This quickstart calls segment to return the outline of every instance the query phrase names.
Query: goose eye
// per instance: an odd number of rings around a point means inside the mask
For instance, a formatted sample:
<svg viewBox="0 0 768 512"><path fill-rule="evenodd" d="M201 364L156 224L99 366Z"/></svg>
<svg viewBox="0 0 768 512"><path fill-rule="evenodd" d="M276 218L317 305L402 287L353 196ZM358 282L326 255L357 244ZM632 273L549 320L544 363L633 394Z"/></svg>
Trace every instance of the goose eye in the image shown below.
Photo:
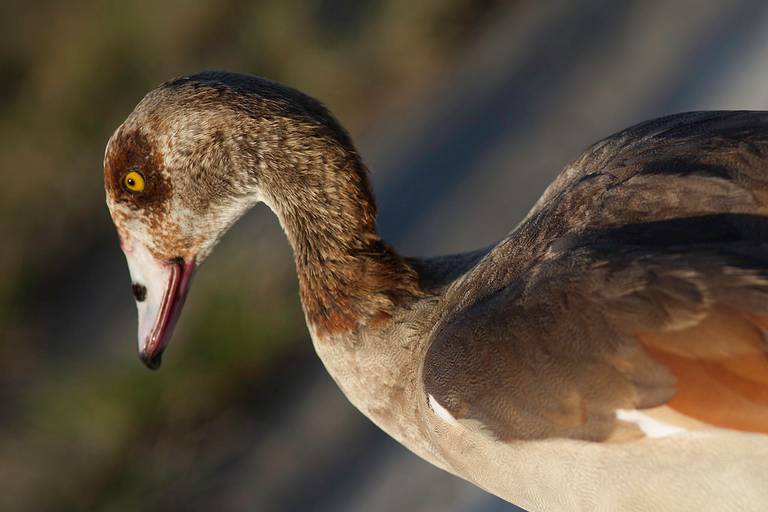
<svg viewBox="0 0 768 512"><path fill-rule="evenodd" d="M144 190L145 186L145 182L143 176L139 172L135 171L131 171L125 175L124 180L124 184L127 190L131 192L140 192Z"/></svg>

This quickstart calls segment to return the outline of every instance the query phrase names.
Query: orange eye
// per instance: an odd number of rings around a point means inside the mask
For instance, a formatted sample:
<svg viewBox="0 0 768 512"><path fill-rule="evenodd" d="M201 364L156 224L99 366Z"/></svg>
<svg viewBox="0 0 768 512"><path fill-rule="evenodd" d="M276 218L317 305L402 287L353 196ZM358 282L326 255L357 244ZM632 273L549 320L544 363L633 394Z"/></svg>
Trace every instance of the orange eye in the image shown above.
<svg viewBox="0 0 768 512"><path fill-rule="evenodd" d="M127 190L131 192L140 192L144 190L145 186L145 182L143 177L138 171L132 171L127 173L124 179L124 184Z"/></svg>

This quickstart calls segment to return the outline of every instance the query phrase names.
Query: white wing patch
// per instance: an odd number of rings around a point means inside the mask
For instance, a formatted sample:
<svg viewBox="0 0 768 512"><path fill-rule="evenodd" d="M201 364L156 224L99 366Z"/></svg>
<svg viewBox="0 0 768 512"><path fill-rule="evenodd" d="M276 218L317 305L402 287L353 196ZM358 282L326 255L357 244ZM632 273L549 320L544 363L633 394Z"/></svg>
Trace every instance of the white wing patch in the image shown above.
<svg viewBox="0 0 768 512"><path fill-rule="evenodd" d="M458 421L451 415L451 413L436 400L432 394L428 394L428 402L430 407L435 414L442 419L448 423L452 425L458 425Z"/></svg>
<svg viewBox="0 0 768 512"><path fill-rule="evenodd" d="M615 413L618 420L636 424L649 438L656 438L663 437L687 431L687 429L678 426L667 424L641 412L636 410L618 409Z"/></svg>

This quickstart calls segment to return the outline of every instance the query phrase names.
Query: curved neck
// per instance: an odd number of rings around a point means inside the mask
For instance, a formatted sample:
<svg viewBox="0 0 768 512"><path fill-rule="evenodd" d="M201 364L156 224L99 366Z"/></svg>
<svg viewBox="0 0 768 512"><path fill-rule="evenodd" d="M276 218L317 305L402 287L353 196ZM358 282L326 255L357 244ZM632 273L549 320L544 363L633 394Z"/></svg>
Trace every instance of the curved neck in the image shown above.
<svg viewBox="0 0 768 512"><path fill-rule="evenodd" d="M376 207L365 169L356 153L346 150L333 155L325 154L315 162L305 161L300 165L273 175L273 179L262 184L265 201L277 215L293 249L298 276L301 299L308 321L319 336L353 332L365 327L375 327L390 318L396 309L411 298L420 295L417 275L413 268L377 235L375 223Z"/></svg>

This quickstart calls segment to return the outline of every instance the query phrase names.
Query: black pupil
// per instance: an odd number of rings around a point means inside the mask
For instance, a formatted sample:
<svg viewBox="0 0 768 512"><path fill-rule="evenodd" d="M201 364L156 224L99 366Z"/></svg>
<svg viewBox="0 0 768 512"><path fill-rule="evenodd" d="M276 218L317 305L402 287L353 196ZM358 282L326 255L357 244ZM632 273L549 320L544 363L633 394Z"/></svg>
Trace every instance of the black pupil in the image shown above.
<svg viewBox="0 0 768 512"><path fill-rule="evenodd" d="M127 182L129 186L134 186L135 184L135 180L133 178L129 178L128 177Z"/></svg>

